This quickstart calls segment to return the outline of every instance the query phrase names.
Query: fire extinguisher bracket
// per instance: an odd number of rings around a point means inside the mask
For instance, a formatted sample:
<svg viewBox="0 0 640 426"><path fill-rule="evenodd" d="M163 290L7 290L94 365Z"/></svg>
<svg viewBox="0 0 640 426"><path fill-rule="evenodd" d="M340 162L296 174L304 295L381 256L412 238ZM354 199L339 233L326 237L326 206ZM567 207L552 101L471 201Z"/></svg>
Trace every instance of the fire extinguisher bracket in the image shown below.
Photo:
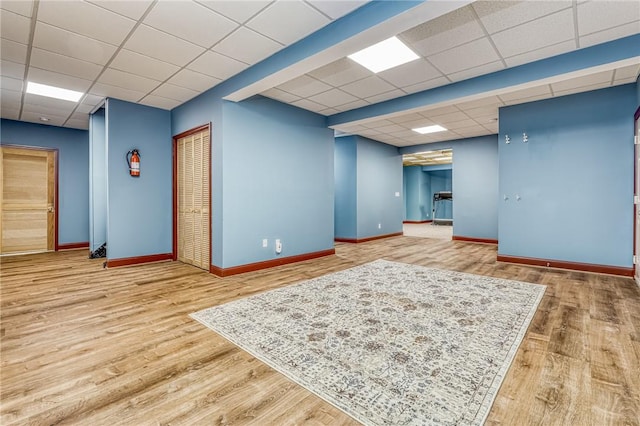
<svg viewBox="0 0 640 426"><path fill-rule="evenodd" d="M128 151L126 155L126 160L129 170L130 176L135 177L140 177L140 161L141 157L138 149L133 149Z"/></svg>

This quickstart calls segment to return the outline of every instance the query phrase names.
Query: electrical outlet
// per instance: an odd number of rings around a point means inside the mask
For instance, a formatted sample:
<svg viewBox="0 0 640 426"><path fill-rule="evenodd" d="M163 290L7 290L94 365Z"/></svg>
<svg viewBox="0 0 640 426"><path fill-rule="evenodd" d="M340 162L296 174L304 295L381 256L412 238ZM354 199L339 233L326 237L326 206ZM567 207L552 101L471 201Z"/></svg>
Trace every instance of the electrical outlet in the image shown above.
<svg viewBox="0 0 640 426"><path fill-rule="evenodd" d="M262 246L263 248L267 248L268 246L268 239L263 239L262 242Z"/></svg>
<svg viewBox="0 0 640 426"><path fill-rule="evenodd" d="M381 229L381 223L378 224L378 229Z"/></svg>
<svg viewBox="0 0 640 426"><path fill-rule="evenodd" d="M280 239L276 239L275 242L275 250L276 254L280 254L282 251L282 244Z"/></svg>

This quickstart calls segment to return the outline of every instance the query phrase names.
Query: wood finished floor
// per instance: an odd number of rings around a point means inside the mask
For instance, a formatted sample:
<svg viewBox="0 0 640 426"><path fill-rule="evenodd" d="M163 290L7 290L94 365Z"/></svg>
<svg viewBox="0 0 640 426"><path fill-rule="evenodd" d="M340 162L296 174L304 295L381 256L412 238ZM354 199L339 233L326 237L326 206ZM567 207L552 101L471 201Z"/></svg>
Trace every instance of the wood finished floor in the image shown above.
<svg viewBox="0 0 640 426"><path fill-rule="evenodd" d="M632 279L496 263L496 246L408 237L397 237L355 245L337 243L335 256L222 279L187 265L171 262L102 270L102 260L88 260L85 250L1 258L1 323L0 424L184 425L338 425L357 424L354 420L188 317L191 312L380 258L548 285L546 293L497 397L486 424L491 425L638 425L640 416L640 290Z"/></svg>

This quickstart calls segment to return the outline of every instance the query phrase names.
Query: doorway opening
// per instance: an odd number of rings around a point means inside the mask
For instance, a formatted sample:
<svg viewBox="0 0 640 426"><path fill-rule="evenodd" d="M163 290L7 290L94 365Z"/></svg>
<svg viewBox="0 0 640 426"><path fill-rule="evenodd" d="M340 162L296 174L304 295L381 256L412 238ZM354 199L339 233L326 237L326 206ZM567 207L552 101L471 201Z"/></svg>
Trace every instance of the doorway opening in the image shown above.
<svg viewBox="0 0 640 426"><path fill-rule="evenodd" d="M5 255L53 251L58 249L58 153L56 149L3 145L0 151L1 180L0 201L0 254Z"/></svg>
<svg viewBox="0 0 640 426"><path fill-rule="evenodd" d="M188 131L173 137L173 259L209 271L211 262L211 172L211 148L210 125L206 125Z"/></svg>
<svg viewBox="0 0 640 426"><path fill-rule="evenodd" d="M453 194L452 189L453 149L441 149L403 155L403 173L405 201L405 213L403 227L404 235L418 237L451 240L453 233Z"/></svg>

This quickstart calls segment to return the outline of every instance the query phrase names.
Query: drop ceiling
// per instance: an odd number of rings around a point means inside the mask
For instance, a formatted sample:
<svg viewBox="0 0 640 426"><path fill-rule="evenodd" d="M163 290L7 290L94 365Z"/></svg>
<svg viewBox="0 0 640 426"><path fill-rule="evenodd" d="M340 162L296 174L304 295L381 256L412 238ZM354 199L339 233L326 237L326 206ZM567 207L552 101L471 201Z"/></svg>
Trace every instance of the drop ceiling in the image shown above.
<svg viewBox="0 0 640 426"><path fill-rule="evenodd" d="M166 0L108 1L1 1L1 117L38 123L43 115L51 120L47 124L77 128L88 128L88 113L107 96L165 109L174 108L362 6L366 1L287 0L277 1L170 1ZM331 58L310 70L293 74L286 80L260 91L265 96L327 116L422 91L635 34L640 33L640 1L489 1L461 2L455 10L392 34L404 41L421 59L375 74L345 57ZM611 64L552 79L475 97L334 126L335 130L349 134L357 134L397 146L405 146L498 133L498 107L634 82L640 71L640 58L622 63ZM78 104L23 93L28 80L86 92L84 99ZM411 128L439 124L449 130L424 136L413 132ZM417 19L417 8L402 15L406 23ZM376 32L363 42L371 44L382 40ZM437 8L439 1L428 1L424 6Z"/></svg>

